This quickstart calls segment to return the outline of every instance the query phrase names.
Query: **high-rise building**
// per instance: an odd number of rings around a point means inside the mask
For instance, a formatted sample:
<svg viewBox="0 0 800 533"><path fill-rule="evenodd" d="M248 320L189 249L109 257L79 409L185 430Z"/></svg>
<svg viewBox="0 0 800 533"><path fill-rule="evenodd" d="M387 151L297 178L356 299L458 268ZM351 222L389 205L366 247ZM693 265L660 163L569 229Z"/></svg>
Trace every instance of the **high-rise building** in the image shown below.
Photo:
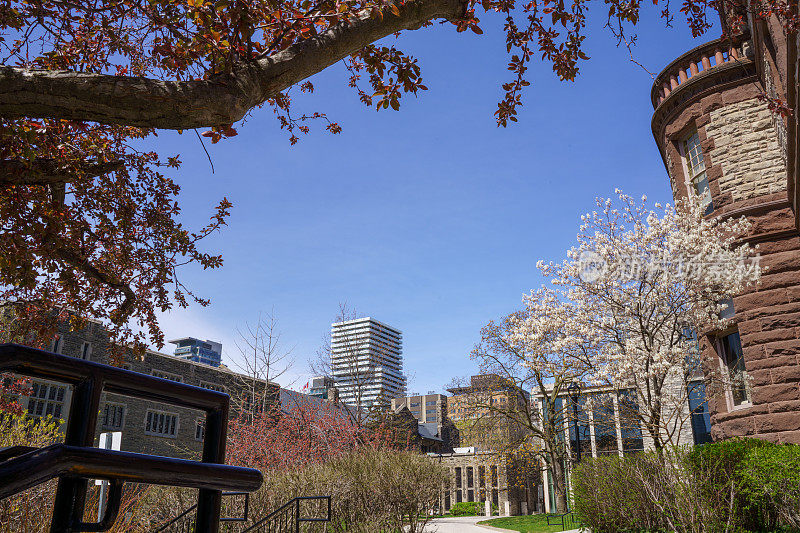
<svg viewBox="0 0 800 533"><path fill-rule="evenodd" d="M390 399L405 396L406 378L402 372L402 332L369 317L358 319L335 323L331 327L331 360L332 376L339 391L341 401L349 405L363 409L368 409L381 403L388 403Z"/></svg>
<svg viewBox="0 0 800 533"><path fill-rule="evenodd" d="M204 341L191 337L187 337L168 341L172 344L176 345L173 355L177 357L217 367L221 365L221 359L222 347L221 343L208 340Z"/></svg>

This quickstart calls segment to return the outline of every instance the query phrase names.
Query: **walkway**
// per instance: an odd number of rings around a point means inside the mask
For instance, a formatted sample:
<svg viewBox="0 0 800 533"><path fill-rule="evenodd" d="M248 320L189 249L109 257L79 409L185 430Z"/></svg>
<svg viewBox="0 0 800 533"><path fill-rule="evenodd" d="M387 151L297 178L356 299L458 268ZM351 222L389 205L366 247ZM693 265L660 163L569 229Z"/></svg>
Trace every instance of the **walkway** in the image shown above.
<svg viewBox="0 0 800 533"><path fill-rule="evenodd" d="M481 516L466 516L462 517L454 517L438 518L431 520L425 528L423 533L486 533L490 531L510 531L503 529L476 525L476 522L482 521L487 519L487 517Z"/></svg>
<svg viewBox="0 0 800 533"><path fill-rule="evenodd" d="M483 516L474 517L470 516L456 517L438 518L431 520L425 528L423 533L486 533L491 531L500 532L510 532L510 530L476 524L476 523L487 519ZM562 533L588 533L588 530L572 529Z"/></svg>

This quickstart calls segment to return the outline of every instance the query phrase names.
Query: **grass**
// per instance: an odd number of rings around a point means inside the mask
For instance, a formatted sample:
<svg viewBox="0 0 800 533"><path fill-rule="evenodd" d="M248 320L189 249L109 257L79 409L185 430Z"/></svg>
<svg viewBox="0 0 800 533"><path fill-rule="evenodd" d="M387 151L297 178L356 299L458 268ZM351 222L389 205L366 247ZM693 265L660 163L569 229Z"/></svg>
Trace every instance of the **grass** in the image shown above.
<svg viewBox="0 0 800 533"><path fill-rule="evenodd" d="M561 524L559 519L557 525L547 525L547 515L543 514L535 515L504 517L478 522L480 524L517 531L525 533L554 533L561 532ZM551 522L555 523L555 519Z"/></svg>

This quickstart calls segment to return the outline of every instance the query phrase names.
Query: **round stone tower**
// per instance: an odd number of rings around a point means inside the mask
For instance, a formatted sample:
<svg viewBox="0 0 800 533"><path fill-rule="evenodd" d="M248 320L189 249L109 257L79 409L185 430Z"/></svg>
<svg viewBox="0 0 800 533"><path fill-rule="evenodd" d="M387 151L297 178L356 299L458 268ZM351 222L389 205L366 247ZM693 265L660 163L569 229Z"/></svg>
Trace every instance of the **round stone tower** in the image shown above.
<svg viewBox="0 0 800 533"><path fill-rule="evenodd" d="M659 148L676 198L685 196L690 189L696 191L705 205L707 217L747 217L754 225L746 240L759 246L762 267L767 267L760 285L733 299L733 326L725 331L700 332L701 346L711 365L719 365L724 384L708 397L714 440L738 436L754 436L774 441L800 443L800 236L795 201L796 188L793 167L795 122L769 109L769 98L787 100L786 87L796 87L786 54L787 42L772 42L773 36L765 22L754 25L736 38L715 40L687 52L668 65L655 80L651 94L654 111L651 128Z"/></svg>

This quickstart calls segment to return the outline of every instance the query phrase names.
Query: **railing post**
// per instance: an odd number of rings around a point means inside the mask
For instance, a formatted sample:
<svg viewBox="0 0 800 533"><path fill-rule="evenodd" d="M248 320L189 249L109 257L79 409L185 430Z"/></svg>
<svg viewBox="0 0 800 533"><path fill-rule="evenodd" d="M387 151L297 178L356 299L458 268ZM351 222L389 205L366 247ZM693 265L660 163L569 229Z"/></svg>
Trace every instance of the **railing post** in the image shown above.
<svg viewBox="0 0 800 533"><path fill-rule="evenodd" d="M64 444L69 446L92 447L94 443L94 433L98 414L102 384L97 383L97 375L92 375L74 385L65 435ZM88 488L88 480L80 478L60 477L58 482L51 521L50 533L71 533L82 521L85 508L86 493Z"/></svg>
<svg viewBox="0 0 800 533"><path fill-rule="evenodd" d="M296 502L295 511L296 509L295 518L295 533L299 533L300 531L300 499L298 498L294 501Z"/></svg>
<svg viewBox="0 0 800 533"><path fill-rule="evenodd" d="M228 404L221 409L216 409L207 413L202 462L224 464L225 456L225 446L227 430ZM198 502L196 516L196 533L218 533L219 525L222 492L220 490L200 489L198 495Z"/></svg>

